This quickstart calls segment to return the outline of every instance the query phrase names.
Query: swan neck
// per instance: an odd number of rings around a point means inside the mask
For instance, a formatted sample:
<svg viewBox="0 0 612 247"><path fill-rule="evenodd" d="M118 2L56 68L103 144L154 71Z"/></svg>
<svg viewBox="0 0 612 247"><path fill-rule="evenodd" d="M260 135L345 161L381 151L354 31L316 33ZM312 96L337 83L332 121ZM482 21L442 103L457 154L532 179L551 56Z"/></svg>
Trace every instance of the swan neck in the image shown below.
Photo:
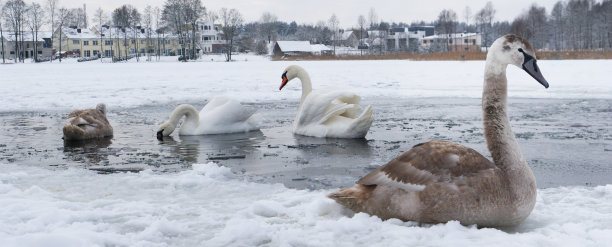
<svg viewBox="0 0 612 247"><path fill-rule="evenodd" d="M177 126L179 122L179 121L184 115L186 118L183 125L187 123L197 123L199 120L199 115L197 111L193 106L189 105L180 105L172 112L169 121L173 126Z"/></svg>
<svg viewBox="0 0 612 247"><path fill-rule="evenodd" d="M506 72L507 64L498 63L491 59L487 59L484 80L484 87L482 99L483 115L484 133L488 148L496 166L504 170L512 170L527 166L511 128L509 119L507 113L507 81Z"/></svg>
<svg viewBox="0 0 612 247"><path fill-rule="evenodd" d="M312 92L312 87L311 80L309 75L305 70L301 69L299 69L299 70L296 77L300 79L302 86L302 94L300 104L300 107L308 95Z"/></svg>

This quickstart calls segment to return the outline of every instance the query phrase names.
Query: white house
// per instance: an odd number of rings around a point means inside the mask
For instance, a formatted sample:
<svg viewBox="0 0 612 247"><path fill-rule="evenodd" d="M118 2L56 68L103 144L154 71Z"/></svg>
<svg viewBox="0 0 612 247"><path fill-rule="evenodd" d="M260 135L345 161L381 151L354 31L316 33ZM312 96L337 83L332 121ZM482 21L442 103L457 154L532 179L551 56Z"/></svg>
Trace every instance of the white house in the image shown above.
<svg viewBox="0 0 612 247"><path fill-rule="evenodd" d="M34 47L36 42L37 48L37 58L43 58L50 57L53 53L53 49L51 46L51 31L39 31L37 36L35 32L28 31L24 31L19 33L17 39L15 36L15 32L8 30L3 30L1 39L4 43L4 51L0 50L0 58L4 53L5 59L15 59L15 47L23 38L23 47L20 47L19 52L21 57L26 58L34 58Z"/></svg>
<svg viewBox="0 0 612 247"><path fill-rule="evenodd" d="M434 45L446 45L449 51L480 51L482 43L482 37L480 33L455 33L451 34L443 34L427 36L422 39L421 44L422 49L428 49Z"/></svg>
<svg viewBox="0 0 612 247"><path fill-rule="evenodd" d="M222 25L218 24L214 24L213 22L206 20L208 21L203 21L197 22L197 35L200 41L200 53L223 53L224 46L226 42L223 37Z"/></svg>

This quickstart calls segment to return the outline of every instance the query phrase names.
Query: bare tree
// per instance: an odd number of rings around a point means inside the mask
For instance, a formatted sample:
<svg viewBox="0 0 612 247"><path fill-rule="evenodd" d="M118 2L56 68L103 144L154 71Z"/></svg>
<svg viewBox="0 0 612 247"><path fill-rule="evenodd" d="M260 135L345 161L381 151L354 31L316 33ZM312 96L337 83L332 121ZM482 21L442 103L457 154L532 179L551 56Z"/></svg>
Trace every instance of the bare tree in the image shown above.
<svg viewBox="0 0 612 247"><path fill-rule="evenodd" d="M223 35L226 42L226 61L231 61L232 52L234 44L234 39L239 35L241 27L243 23L243 18L241 14L238 10L234 9L230 9L222 8L220 11L220 18L222 22L223 26Z"/></svg>
<svg viewBox="0 0 612 247"><path fill-rule="evenodd" d="M446 9L441 11L438 17L437 24L438 34L444 34L444 39L446 51L450 51L450 45L457 45L452 42L455 31L456 25L457 15L452 9Z"/></svg>
<svg viewBox="0 0 612 247"><path fill-rule="evenodd" d="M58 10L57 17L58 17L57 24L59 32L59 60L61 63L62 47L62 39L63 29L67 24L69 20L71 17L71 11L63 7Z"/></svg>
<svg viewBox="0 0 612 247"><path fill-rule="evenodd" d="M359 40L359 49L362 56L363 54L363 48L362 50L363 42L363 38L364 26L365 26L367 22L366 18L362 15L359 15L357 21L358 26L360 27Z"/></svg>
<svg viewBox="0 0 612 247"><path fill-rule="evenodd" d="M164 5L163 10L163 20L169 24L174 30L174 31L178 36L181 47L181 53L183 61L187 61L186 51L185 47L187 39L186 23L185 8L185 2L182 0L167 0Z"/></svg>
<svg viewBox="0 0 612 247"><path fill-rule="evenodd" d="M2 54L2 62L4 65L5 61L5 50L2 25L2 20L1 16L3 16L3 10L2 5L3 7L2 1L0 0L0 41L1 45L0 47L0 51Z"/></svg>
<svg viewBox="0 0 612 247"><path fill-rule="evenodd" d="M488 48L490 45L489 41L492 40L492 34L493 30L492 27L493 21L495 17L496 11L493 6L493 5L490 1L486 3L484 8L477 12L475 16L476 22L479 27L482 34L482 40L483 46Z"/></svg>
<svg viewBox="0 0 612 247"><path fill-rule="evenodd" d="M58 1L59 0L47 0L47 9L49 14L50 20L51 32L53 38L55 30L55 28L54 30L55 24L55 17ZM54 59L50 59L50 62L54 61L52 60Z"/></svg>
<svg viewBox="0 0 612 247"><path fill-rule="evenodd" d="M378 23L378 17L374 8L370 8L368 15L369 25L370 23L370 29L374 29Z"/></svg>
<svg viewBox="0 0 612 247"><path fill-rule="evenodd" d="M19 42L20 35L24 34L23 33L23 29L24 21L26 10L26 3L22 0L10 0L3 6L2 11L5 19L10 25L13 30L14 34L15 46L15 62L18 62L19 60L23 61L23 37L21 37L21 42Z"/></svg>
<svg viewBox="0 0 612 247"><path fill-rule="evenodd" d="M94 17L94 21L97 22L100 35L100 40L99 42L100 46L100 50L98 54L99 58L103 57L103 36L104 38L103 29L103 25L108 22L108 17L102 8L98 8L95 12ZM99 60L102 62L102 59Z"/></svg>
<svg viewBox="0 0 612 247"><path fill-rule="evenodd" d="M472 12L470 7L468 6L466 6L463 12L463 14L465 22L465 32L469 32L469 25L470 21L472 18Z"/></svg>
<svg viewBox="0 0 612 247"><path fill-rule="evenodd" d="M271 43L272 37L275 31L276 27L277 17L269 12L264 12L261 17L260 19L262 32L266 37L263 38L268 40L268 44Z"/></svg>
<svg viewBox="0 0 612 247"><path fill-rule="evenodd" d="M149 5L147 5L144 10L143 14L142 23L144 27L145 31L146 41L146 46L145 51L147 55L147 61L151 61L151 56L150 51L152 35L152 28L153 8Z"/></svg>
<svg viewBox="0 0 612 247"><path fill-rule="evenodd" d="M38 60L38 34L43 24L44 14L43 9L39 3L33 2L28 9L28 24L30 28L32 33L34 53L33 59L37 62Z"/></svg>
<svg viewBox="0 0 612 247"><path fill-rule="evenodd" d="M185 0L185 14L186 22L190 24L191 28L191 40L190 45L191 43L190 59L197 59L196 53L199 39L197 39L196 32L198 27L197 23L204 15L206 11L200 0Z"/></svg>
<svg viewBox="0 0 612 247"><path fill-rule="evenodd" d="M339 21L337 17L334 12L328 21L329 28L332 33L332 37L333 53L334 57L336 54L336 46L339 39Z"/></svg>
<svg viewBox="0 0 612 247"><path fill-rule="evenodd" d="M141 18L140 14L134 6L126 4L114 10L112 14L113 23L120 28L123 33L124 39L123 45L124 47L124 53L127 60L129 51L128 32L132 31L133 40L130 41L134 43L134 48L137 54L138 45L136 40L138 33L137 26L139 25Z"/></svg>
<svg viewBox="0 0 612 247"><path fill-rule="evenodd" d="M552 30L553 35L552 36L554 49L558 50L563 49L563 36L565 25L564 11L564 7L563 2L557 2L553 7L551 14L550 19Z"/></svg>
<svg viewBox="0 0 612 247"><path fill-rule="evenodd" d="M157 6L153 8L153 13L155 20L155 26L156 40L155 45L156 43L156 56L158 61L159 61L161 54L160 47L160 33L161 35L163 29L160 27L161 21L160 23L161 17L161 10Z"/></svg>

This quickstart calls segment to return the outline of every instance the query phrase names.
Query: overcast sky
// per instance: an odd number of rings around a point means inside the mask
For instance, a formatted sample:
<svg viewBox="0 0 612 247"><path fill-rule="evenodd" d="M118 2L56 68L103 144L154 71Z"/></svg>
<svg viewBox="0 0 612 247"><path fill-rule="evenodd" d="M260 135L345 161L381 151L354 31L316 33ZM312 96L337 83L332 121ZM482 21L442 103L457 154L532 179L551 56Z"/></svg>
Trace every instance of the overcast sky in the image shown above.
<svg viewBox="0 0 612 247"><path fill-rule="evenodd" d="M420 1L388 0L363 1L358 0L201 0L208 10L217 10L223 7L228 8L236 8L242 13L246 21L257 21L266 10L276 15L279 20L289 22L295 20L298 24L305 23L315 24L319 20L328 20L331 15L335 13L340 21L340 26L347 28L356 26L358 16L363 15L367 18L370 8L374 8L380 20L391 22L402 22L409 23L420 20L430 21L435 20L442 9L451 9L456 12L460 21L464 21L464 11L467 5L473 14L483 8L488 0L424 0ZM83 3L87 5L87 10L90 23L95 9L102 7L105 11L110 11L126 3L132 4L141 11L148 5L162 7L165 0L59 0L59 5L68 8L82 7ZM536 0L500 0L491 2L497 11L496 20L506 20L511 21L531 6ZM554 4L560 0L538 0L537 5L546 7L546 11L549 13ZM34 0L44 5L47 0ZM28 3L32 1L24 0Z"/></svg>

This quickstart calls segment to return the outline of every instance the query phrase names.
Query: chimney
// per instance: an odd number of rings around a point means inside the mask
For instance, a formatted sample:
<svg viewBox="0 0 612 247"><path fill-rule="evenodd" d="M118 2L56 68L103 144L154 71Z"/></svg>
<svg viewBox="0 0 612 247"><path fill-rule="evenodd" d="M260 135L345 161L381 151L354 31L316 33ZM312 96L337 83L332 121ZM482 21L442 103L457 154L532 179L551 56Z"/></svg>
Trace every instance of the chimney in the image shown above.
<svg viewBox="0 0 612 247"><path fill-rule="evenodd" d="M77 33L81 33L81 29L79 27L77 30Z"/></svg>
<svg viewBox="0 0 612 247"><path fill-rule="evenodd" d="M87 17L86 4L83 4L83 26L86 27L87 27Z"/></svg>

